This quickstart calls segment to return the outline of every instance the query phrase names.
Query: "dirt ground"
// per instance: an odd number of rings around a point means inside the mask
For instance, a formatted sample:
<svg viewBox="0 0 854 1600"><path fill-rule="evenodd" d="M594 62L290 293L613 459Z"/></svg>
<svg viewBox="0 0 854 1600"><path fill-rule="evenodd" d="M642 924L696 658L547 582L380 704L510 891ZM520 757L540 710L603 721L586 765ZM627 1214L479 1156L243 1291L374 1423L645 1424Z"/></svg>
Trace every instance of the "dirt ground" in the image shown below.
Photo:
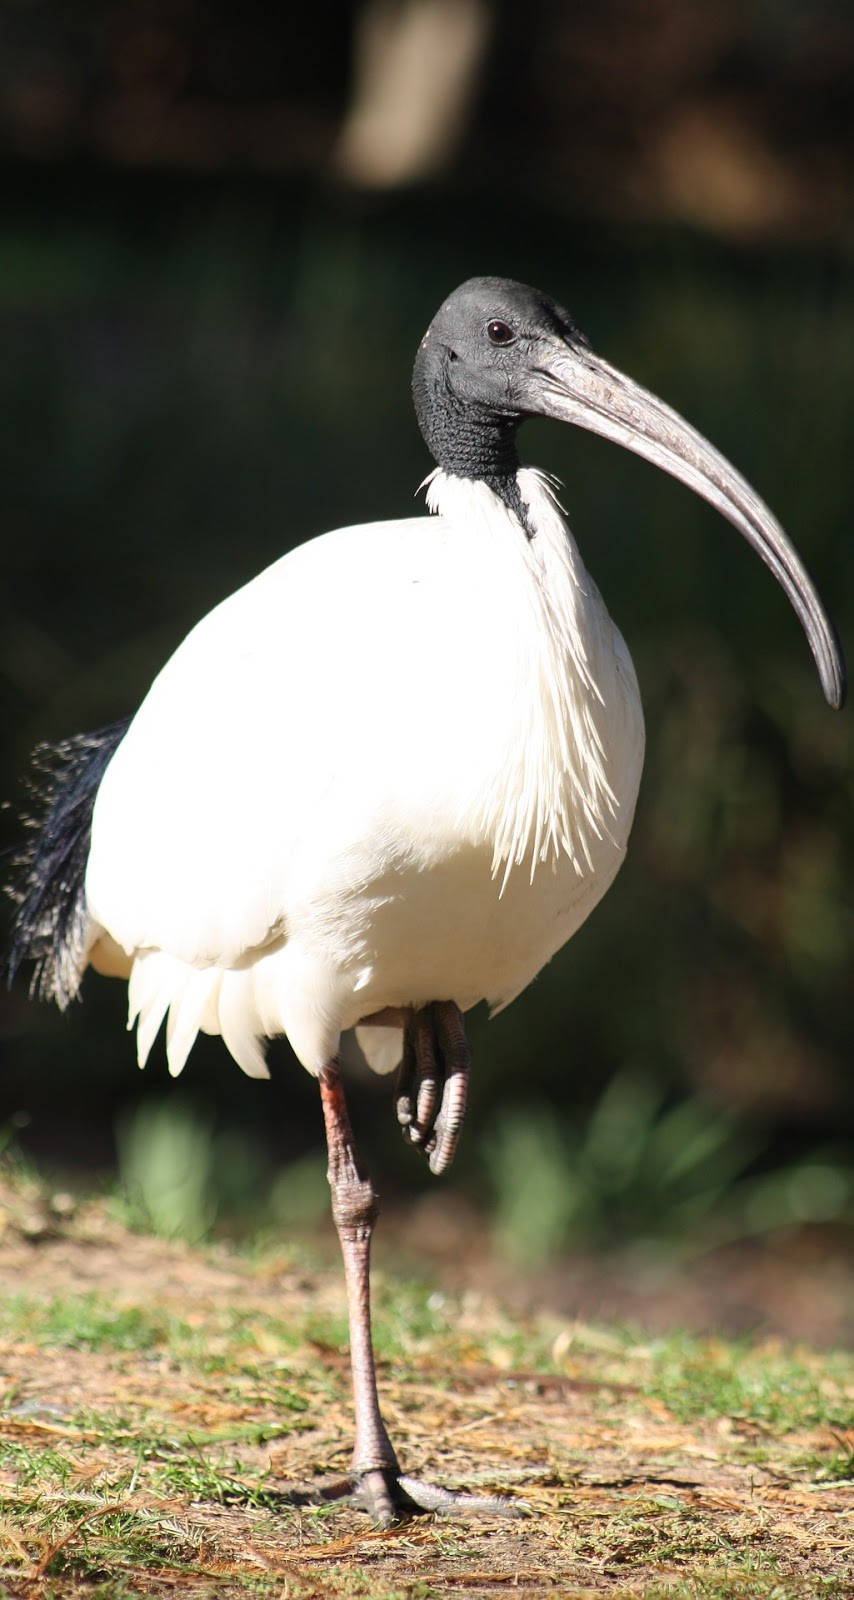
<svg viewBox="0 0 854 1600"><path fill-rule="evenodd" d="M525 1316L545 1309L564 1317L635 1324L652 1333L679 1327L703 1335L721 1334L730 1338L761 1335L808 1342L818 1348L854 1348L854 1236L850 1227L799 1225L696 1253L637 1245L609 1253L581 1251L556 1266L522 1269L496 1257L484 1219L447 1190L426 1193L417 1204L383 1217L381 1242L404 1271L415 1255L442 1284L459 1292L474 1280L507 1307Z"/></svg>
<svg viewBox="0 0 854 1600"><path fill-rule="evenodd" d="M267 1501L259 1506L188 1493L156 1496L135 1472L110 1502L99 1501L57 1540L19 1469L0 1467L0 1594L31 1597L218 1596L399 1596L411 1600L448 1595L650 1596L854 1596L854 1523L851 1484L811 1481L790 1464L830 1446L826 1427L777 1441L753 1422L721 1416L685 1423L627 1379L597 1375L597 1341L607 1354L608 1335L555 1319L555 1370L545 1376L509 1359L510 1344L489 1331L506 1325L503 1313L471 1282L459 1301L460 1326L471 1325L472 1360L450 1370L440 1349L425 1350L407 1369L385 1362L382 1381L387 1420L408 1468L441 1482L510 1489L530 1508L521 1519L421 1519L381 1533L347 1505L320 1512L288 1503L294 1485L315 1480L320 1464L338 1474L346 1469L350 1415L347 1350L310 1339L290 1366L291 1381L320 1372L326 1397L296 1434L241 1449L245 1467L266 1465ZM221 1246L199 1251L126 1231L101 1204L65 1220L7 1196L0 1239L0 1294L39 1302L94 1294L117 1306L157 1307L191 1322L216 1347L216 1318L224 1305L238 1303L260 1323L266 1313L300 1322L343 1313L343 1289L337 1268L315 1270L269 1254L249 1261ZM227 1430L235 1422L269 1423L272 1400L257 1381L237 1390L214 1371L188 1382L186 1369L160 1349L77 1348L18 1333L0 1340L0 1374L8 1399L0 1423L0 1444L67 1454L78 1487L109 1482L123 1455L133 1463L134 1440L106 1443L84 1420L113 1412L129 1418L154 1396L165 1426ZM133 1562L92 1543L96 1524L118 1510L149 1518L153 1536L167 1529L174 1559L147 1562L144 1539ZM277 1361L259 1333L259 1361Z"/></svg>

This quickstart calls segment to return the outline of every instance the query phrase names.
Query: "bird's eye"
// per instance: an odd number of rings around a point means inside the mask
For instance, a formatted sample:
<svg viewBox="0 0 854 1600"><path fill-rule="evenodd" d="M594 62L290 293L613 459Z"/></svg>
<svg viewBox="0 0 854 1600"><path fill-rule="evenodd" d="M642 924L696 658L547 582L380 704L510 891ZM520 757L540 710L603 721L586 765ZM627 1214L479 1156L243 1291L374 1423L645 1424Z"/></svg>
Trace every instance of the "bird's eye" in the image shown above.
<svg viewBox="0 0 854 1600"><path fill-rule="evenodd" d="M515 331L506 323L498 319L493 319L487 325L486 332L491 343L500 346L505 346L514 342L516 337Z"/></svg>

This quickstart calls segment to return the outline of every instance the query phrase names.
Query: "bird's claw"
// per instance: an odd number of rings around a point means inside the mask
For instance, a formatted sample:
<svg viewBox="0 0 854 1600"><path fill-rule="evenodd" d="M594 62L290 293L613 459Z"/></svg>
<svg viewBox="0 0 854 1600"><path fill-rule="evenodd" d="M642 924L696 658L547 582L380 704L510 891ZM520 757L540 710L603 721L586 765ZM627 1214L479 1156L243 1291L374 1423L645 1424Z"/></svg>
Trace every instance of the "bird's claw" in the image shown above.
<svg viewBox="0 0 854 1600"><path fill-rule="evenodd" d="M435 1002L410 1015L404 1030L404 1051L398 1082L396 1106L398 1119L405 1138L423 1152L433 1173L439 1175L451 1164L464 1120L471 1055L459 1009L453 1002Z"/></svg>

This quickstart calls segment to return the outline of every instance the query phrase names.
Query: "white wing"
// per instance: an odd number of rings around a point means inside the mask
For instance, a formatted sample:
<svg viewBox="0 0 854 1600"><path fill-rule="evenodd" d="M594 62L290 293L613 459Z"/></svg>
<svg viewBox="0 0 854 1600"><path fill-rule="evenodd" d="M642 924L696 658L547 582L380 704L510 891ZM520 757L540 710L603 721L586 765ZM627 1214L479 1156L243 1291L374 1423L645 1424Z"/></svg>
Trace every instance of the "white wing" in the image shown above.
<svg viewBox="0 0 854 1600"><path fill-rule="evenodd" d="M311 542L279 561L211 612L191 633L159 674L104 777L95 808L86 893L92 915L128 951L156 947L192 964L233 963L282 933L289 903L301 885L341 850L365 840L365 812L380 803L401 784L401 763L412 759L413 730L442 718L449 666L445 622L455 629L453 598L434 593L448 529L436 518L340 530ZM428 763L426 752L418 762L419 781Z"/></svg>

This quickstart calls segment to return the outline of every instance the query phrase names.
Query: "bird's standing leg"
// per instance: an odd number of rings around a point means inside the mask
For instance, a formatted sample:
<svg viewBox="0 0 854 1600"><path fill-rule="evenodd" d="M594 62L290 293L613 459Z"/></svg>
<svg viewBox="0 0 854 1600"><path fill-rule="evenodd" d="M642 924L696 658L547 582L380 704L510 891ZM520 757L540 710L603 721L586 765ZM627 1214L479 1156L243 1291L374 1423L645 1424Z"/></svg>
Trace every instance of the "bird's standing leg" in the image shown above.
<svg viewBox="0 0 854 1600"><path fill-rule="evenodd" d="M380 1412L371 1331L370 1300L370 1242L378 1211L377 1196L356 1152L341 1076L336 1066L328 1066L320 1072L320 1090L326 1130L333 1215L341 1244L346 1280L356 1427L352 1474L357 1494L378 1524L388 1526L399 1514L421 1510L485 1514L519 1515L519 1508L503 1496L478 1496L452 1491L402 1474ZM459 1091L448 1094L448 1078L446 1074L439 1113L434 1122L436 1149L451 1146L445 1164L451 1157L461 1119ZM445 1110L444 1132L437 1127ZM449 1074L452 1083L460 1065Z"/></svg>
<svg viewBox="0 0 854 1600"><path fill-rule="evenodd" d="M320 1074L320 1091L325 1123L329 1163L328 1170L333 1216L341 1245L346 1279L351 1359L355 1412L355 1439L352 1468L353 1477L369 1511L380 1524L390 1523L396 1514L392 1488L399 1476L399 1465L380 1413L372 1340L370 1302L370 1244L379 1202L372 1184L359 1159L355 1146L340 1072L334 1067L325 1067Z"/></svg>

